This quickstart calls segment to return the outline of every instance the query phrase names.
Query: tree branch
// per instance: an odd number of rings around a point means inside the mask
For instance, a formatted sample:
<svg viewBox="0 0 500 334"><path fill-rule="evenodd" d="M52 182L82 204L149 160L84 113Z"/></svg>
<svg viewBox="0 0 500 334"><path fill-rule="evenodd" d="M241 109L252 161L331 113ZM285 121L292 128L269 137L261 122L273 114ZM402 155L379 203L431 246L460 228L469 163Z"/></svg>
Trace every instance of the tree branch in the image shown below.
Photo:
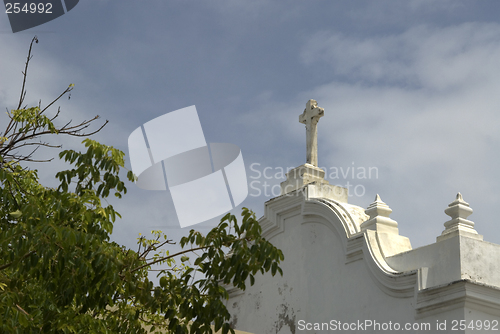
<svg viewBox="0 0 500 334"><path fill-rule="evenodd" d="M0 266L0 271L5 269L9 267L17 261L12 261L14 262L11 262L2 266ZM35 251L31 251L29 252L23 256L20 260L22 260L28 257L34 253L35 253Z"/></svg>
<svg viewBox="0 0 500 334"><path fill-rule="evenodd" d="M53 122L60 114L60 107L52 118L42 115L66 94L70 93L73 89L73 84L69 85L64 91L45 107L41 110L41 99L39 102L37 110L22 108L26 95L26 87L29 64L33 56L32 53L33 42L39 43L36 35L31 42L23 73L23 82L18 105L16 110L8 113L10 120L3 135L5 140L0 140L0 158L8 158L17 161L47 162L53 159L31 159L36 150L32 150L29 154L24 153L14 152L20 148L26 146L34 145L50 147L60 147L60 145L50 145L41 141L37 143L30 141L41 136L45 136L51 134L64 134L77 137L84 137L91 136L102 130L108 124L107 119L96 131L86 132L82 132L100 117L98 115L93 118L82 122L70 127L71 121L65 124L61 127L53 124Z"/></svg>
<svg viewBox="0 0 500 334"><path fill-rule="evenodd" d="M25 69L23 73L23 81L20 99L19 101L18 108L16 109L21 109L22 104L24 100L26 94L25 87L28 69L29 63L32 57L31 53L32 49L33 43L34 42L38 43L38 39L35 35L30 44L29 52L28 53L27 60L25 64Z"/></svg>
<svg viewBox="0 0 500 334"><path fill-rule="evenodd" d="M165 257L160 258L154 261L145 264L135 268L130 271L131 273L141 269L148 266L153 265L157 263L183 254L212 247L214 245L209 245L205 246L202 246L195 248L188 249ZM247 240L249 239L245 237L241 237L243 238L234 239L231 243L242 240ZM226 244L222 246L224 246L228 247L228 245Z"/></svg>

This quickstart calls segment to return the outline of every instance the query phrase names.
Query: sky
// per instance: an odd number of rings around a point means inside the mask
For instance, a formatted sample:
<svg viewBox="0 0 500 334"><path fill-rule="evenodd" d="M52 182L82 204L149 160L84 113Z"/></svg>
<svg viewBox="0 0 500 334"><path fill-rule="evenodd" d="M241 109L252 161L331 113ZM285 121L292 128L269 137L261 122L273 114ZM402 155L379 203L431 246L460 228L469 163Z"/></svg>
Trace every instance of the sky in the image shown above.
<svg viewBox="0 0 500 334"><path fill-rule="evenodd" d="M459 191L474 211L469 218L486 241L500 243L500 229L496 210L500 204L498 168L500 156L500 2L495 0L473 1L447 0L313 1L213 0L209 1L125 0L121 1L85 0L65 15L37 27L13 34L6 14L0 14L0 105L11 111L17 104L22 82L22 71L31 39L36 35L40 42L34 46L28 77L26 104L48 103L70 84L76 84L70 99L61 99L61 124L68 119L76 122L101 115L96 128L106 120L110 123L92 138L128 153L127 138L138 126L166 113L196 104L207 143L234 143L241 148L250 187L247 199L231 212L238 216L243 206L251 208L259 217L264 214L264 202L278 195L278 184L284 180L282 171L306 163L305 128L297 120L309 99L315 99L325 112L318 125L318 156L331 184L350 187L349 203L366 208L378 194L394 210L390 217L398 222L400 234L409 237L414 248L435 242L448 218L443 212ZM112 239L135 250L138 233L146 234L153 229L160 229L176 241L189 230L179 226L170 193L143 190L131 183L123 200L108 200L123 217L114 226ZM29 165L40 170L41 181L48 186L56 185L55 173L66 166L56 159L50 163ZM55 137L50 142L63 144L63 148L81 148L80 139ZM194 227L206 233L218 218ZM57 157L58 150L43 150L38 157ZM0 132L6 127L6 115L0 115Z"/></svg>

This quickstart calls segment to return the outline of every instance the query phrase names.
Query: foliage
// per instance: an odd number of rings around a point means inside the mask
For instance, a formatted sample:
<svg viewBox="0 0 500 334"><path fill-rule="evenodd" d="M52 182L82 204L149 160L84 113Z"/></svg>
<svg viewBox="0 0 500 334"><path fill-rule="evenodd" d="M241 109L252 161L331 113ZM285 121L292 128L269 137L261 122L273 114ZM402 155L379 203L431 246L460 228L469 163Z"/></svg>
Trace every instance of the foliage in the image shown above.
<svg viewBox="0 0 500 334"><path fill-rule="evenodd" d="M283 274L278 264L284 259L282 252L262 237L260 225L251 211L244 207L240 224L232 214L227 214L218 225L205 236L193 230L181 240L182 252L171 254L164 248L173 243L161 231L154 231L155 239L149 240L140 236L138 252L109 241L116 217L121 217L111 205L103 206L102 202L111 194L120 197L128 191L119 176L120 170L124 168L124 153L112 147L101 144L88 138L83 141L86 151L65 150L58 156L73 165L72 169L56 173L59 185L56 189L41 185L36 171L23 168L21 161L33 161L33 150L27 155L17 151L23 144L33 143L43 134L63 134L86 136L79 132L94 120L82 122L76 127L58 126L54 123L55 117L46 117L41 106L31 108L21 107L25 95L24 84L31 53L30 46L19 107L9 113L11 121L0 140L0 332L11 333L144 333L148 331L162 333L212 333L211 324L223 333L234 332L229 325L230 316L222 300L229 298L226 288L231 285L244 290L247 283L254 284L257 273ZM161 265L159 285L155 286L147 277L153 265ZM131 182L135 178L130 170L126 176ZM48 106L71 90L67 90ZM51 147L49 143L38 144Z"/></svg>
<svg viewBox="0 0 500 334"><path fill-rule="evenodd" d="M76 136L81 137L89 136L98 132L109 122L107 121L96 130L90 133L82 133L81 131L89 127L91 123L97 120L100 116L96 116L92 119L83 121L76 125L71 125L71 121L60 127L56 127L53 122L59 117L60 108L52 118L46 116L45 112L66 94L70 94L74 87L74 84L70 84L61 94L46 106L42 109L41 100L38 106L28 108L23 105L26 95L26 82L29 64L32 57L32 48L34 42L39 43L36 35L31 42L23 74L23 81L20 98L17 108L6 114L11 118L4 133L0 135L0 157L17 161L48 161L53 160L36 160L32 158L33 154L41 147L49 147L54 148L62 146L51 145L47 142L37 141L40 137L52 134ZM19 149L34 147L29 154L23 154L18 152Z"/></svg>

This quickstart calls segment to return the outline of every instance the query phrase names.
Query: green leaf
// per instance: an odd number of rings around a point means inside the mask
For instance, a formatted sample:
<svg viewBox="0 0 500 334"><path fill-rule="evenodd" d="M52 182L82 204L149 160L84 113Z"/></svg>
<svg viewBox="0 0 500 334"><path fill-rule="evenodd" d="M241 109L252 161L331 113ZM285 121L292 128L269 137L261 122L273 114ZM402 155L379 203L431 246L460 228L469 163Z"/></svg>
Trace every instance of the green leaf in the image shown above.
<svg viewBox="0 0 500 334"><path fill-rule="evenodd" d="M0 311L5 322L0 325L1 332L22 333L29 331L68 333L143 333L142 319L149 319L158 326L153 326L152 331L169 329L168 333L188 333L187 323L192 322L191 333L211 333L211 322L224 333L234 332L229 325L229 313L224 302L230 296L220 282L232 283L238 288L245 290L248 277L251 285L255 284L255 275L258 271L284 274L278 264L284 259L282 252L261 237L261 228L252 210L242 208L242 222L229 212L222 218L219 225L204 235L192 229L180 242L184 249L196 248L194 266L188 265L190 251L170 255L168 247L172 242L160 231L153 231L153 239L138 238L139 248L138 252L112 242L110 236L117 216L122 217L104 199L112 192L118 197L126 193L126 186L119 176L125 163L124 152L87 138L83 142L85 151L66 150L59 153L59 158L72 165L69 169L58 171L56 177L59 183L57 189L43 186L36 172L6 159L0 155L0 209L5 221L0 230L0 258L11 265L0 272ZM61 127L55 124L36 107L11 111L16 131L32 133L37 127L56 134ZM160 264L159 287L147 278L158 268L151 263ZM138 180L131 170L126 174L129 181ZM24 307L29 316L20 311L15 305ZM159 321L163 315L167 321ZM14 223L8 220L20 219Z"/></svg>
<svg viewBox="0 0 500 334"><path fill-rule="evenodd" d="M22 212L19 210L15 210L17 211L11 212L9 214L10 216L16 219L22 216Z"/></svg>
<svg viewBox="0 0 500 334"><path fill-rule="evenodd" d="M160 279L160 286L164 288L166 288L166 287L168 283L168 281L166 277L164 276L163 275Z"/></svg>

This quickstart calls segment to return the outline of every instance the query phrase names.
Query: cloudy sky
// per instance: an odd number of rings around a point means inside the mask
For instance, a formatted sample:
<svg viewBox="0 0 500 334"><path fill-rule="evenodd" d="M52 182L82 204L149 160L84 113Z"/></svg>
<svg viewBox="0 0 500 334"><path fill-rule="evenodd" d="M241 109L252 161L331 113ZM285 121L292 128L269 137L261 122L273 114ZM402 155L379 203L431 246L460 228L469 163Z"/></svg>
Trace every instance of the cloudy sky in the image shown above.
<svg viewBox="0 0 500 334"><path fill-rule="evenodd" d="M207 142L234 143L241 148L250 182L254 181L249 197L232 213L239 214L241 206L250 207L261 217L265 202L276 195L281 170L305 163L305 128L297 121L308 99L315 99L326 111L318 126L319 165L327 169L330 183L350 187L349 202L366 208L378 193L393 210L391 217L399 222L400 234L409 237L414 248L434 242L447 218L443 211L459 191L475 211L470 218L487 241L500 243L500 229L496 211L500 204L498 168L500 155L500 1L421 1L268 1L216 0L206 1L128 0L124 1L84 0L66 15L40 26L13 35L6 14L0 15L0 105L8 109L16 107L22 81L21 73L30 42L35 34L39 38L29 72L27 103L49 102L70 84L76 84L70 100L61 101L62 121L72 119L76 122L98 115L111 123L93 138L127 152L127 140L131 132L149 120L180 108L196 105ZM124 217L115 224L113 239L134 249L136 234L159 228L175 239L188 231L179 228L170 193L141 190L131 183L124 199L110 201ZM54 185L53 175L64 165L55 161L39 167L44 184ZM53 137L67 148L78 147L78 141ZM364 179L358 172L369 168L379 171ZM45 157L58 156L56 151L43 151ZM196 226L204 232L213 221ZM4 114L0 120L0 132L6 126ZM267 167L268 179L257 176Z"/></svg>

